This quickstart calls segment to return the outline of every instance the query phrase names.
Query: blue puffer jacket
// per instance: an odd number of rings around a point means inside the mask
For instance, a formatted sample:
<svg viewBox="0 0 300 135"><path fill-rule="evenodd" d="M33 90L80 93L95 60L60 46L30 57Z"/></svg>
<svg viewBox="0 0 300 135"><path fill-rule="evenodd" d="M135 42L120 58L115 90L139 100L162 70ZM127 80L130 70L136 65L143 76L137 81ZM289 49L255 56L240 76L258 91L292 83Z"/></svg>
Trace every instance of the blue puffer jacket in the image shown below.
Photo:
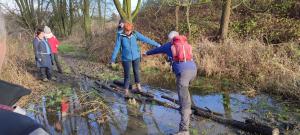
<svg viewBox="0 0 300 135"><path fill-rule="evenodd" d="M140 58L140 49L138 45L137 41L141 41L145 43L149 44L153 46L160 47L161 45L138 32L134 31L132 35L130 36L128 36L123 33L117 33L117 37L115 47L112 55L111 62L115 62L115 61L120 49L121 49L122 59L122 61L132 61L137 59Z"/></svg>

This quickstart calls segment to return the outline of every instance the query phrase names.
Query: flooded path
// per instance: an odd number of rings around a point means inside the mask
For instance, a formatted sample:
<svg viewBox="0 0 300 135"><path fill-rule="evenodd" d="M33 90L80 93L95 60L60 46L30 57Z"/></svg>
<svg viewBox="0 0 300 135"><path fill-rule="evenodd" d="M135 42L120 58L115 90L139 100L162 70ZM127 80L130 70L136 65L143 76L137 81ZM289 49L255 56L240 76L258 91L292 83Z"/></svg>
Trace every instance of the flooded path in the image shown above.
<svg viewBox="0 0 300 135"><path fill-rule="evenodd" d="M97 117L101 117L101 112L94 113L90 113L84 116L79 113L82 109L79 103L77 93L75 89L73 89L69 94L68 100L69 108L66 115L61 112L63 109L61 102L54 103L45 96L40 104L33 104L29 106L28 111L30 112L28 115L43 125L51 134L76 135L131 135L135 134L140 135L144 135L171 134L177 132L180 119L178 111L155 104L138 104L137 106L129 104L122 96L106 90L98 91L98 96L102 97L110 108L110 112L106 121L99 121ZM226 117L238 120L244 120L247 118L254 118L259 121L271 124L273 126L284 128L286 123L300 123L300 115L299 108L290 108L277 102L271 98L265 95L260 95L253 98L237 93L213 93L206 95L202 95L197 92L191 91L193 103L197 106L204 108L207 107L213 111L225 114ZM192 116L191 133L196 135L201 134L207 135L226 134L247 134L242 131L216 123L210 120ZM144 90L154 94L156 99L157 98L162 101L169 102L168 100L158 98L162 95L168 95L172 97L177 98L176 92L168 90L151 88L151 87L145 85ZM288 132L285 134L299 135L299 130L300 129ZM52 106L48 104L54 104Z"/></svg>
<svg viewBox="0 0 300 135"><path fill-rule="evenodd" d="M28 113L27 115L34 119L46 128L49 133L53 135L161 135L168 135L178 132L178 124L180 120L180 115L178 111L153 103L138 103L138 105L129 104L127 100L121 95L108 90L103 89L97 91L90 86L91 80L80 79L80 73L92 74L100 78L112 79L114 76L110 75L111 71L107 70L96 63L93 64L71 58L64 58L67 66L72 67L69 74L73 75L75 80L69 79L69 82L63 82L63 87L56 91L44 95L41 102L28 105L27 109ZM206 107L215 112L223 113L225 117L243 121L248 118L264 123L273 127L277 127L287 135L300 135L300 130L299 126L300 120L300 107L287 106L291 103L286 103L273 98L267 95L260 94L252 98L246 96L240 93L232 93L210 92L199 90L199 88L191 88L190 91L194 105L202 108ZM250 134L226 125L220 124L208 119L195 116L192 116L191 126L190 131L191 135L239 135ZM176 105L168 100L160 98L163 94L177 99L177 95L176 91L172 90L156 88L149 86L143 86L144 90L154 95L155 99ZM163 83L162 86L170 83L171 88L172 80L168 83L157 80L154 80L158 83ZM86 108L85 104L91 105ZM109 75L102 74L107 72ZM86 65L92 65L87 68ZM69 83L73 85L67 86Z"/></svg>

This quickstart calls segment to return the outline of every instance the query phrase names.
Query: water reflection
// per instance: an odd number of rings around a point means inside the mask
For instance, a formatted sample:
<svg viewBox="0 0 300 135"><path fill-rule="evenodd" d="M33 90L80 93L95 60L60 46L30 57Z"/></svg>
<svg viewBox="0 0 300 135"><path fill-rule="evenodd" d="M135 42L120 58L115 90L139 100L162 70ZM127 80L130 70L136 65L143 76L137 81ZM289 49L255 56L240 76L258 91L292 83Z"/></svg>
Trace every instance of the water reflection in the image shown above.
<svg viewBox="0 0 300 135"><path fill-rule="evenodd" d="M137 107L129 105L123 97L117 94L103 90L101 94L111 109L108 121L104 123L97 121L97 117L101 116L101 112L88 114L86 117L79 115L81 109L76 93L69 97L68 102L61 102L60 107L48 107L46 98L45 96L40 104L30 105L28 109L30 113L28 115L43 125L49 133L56 135L111 135L131 135L133 134L146 135L169 134L177 132L180 119L180 115L178 111L154 104L150 103L142 103ZM226 117L241 120L252 117L253 114L244 110L249 110L262 101L261 98L266 96L253 98L249 98L243 95L226 93L220 94L201 95L192 93L192 100L196 106L205 108L206 107L213 111L223 113ZM192 123L191 128L195 134L206 134L210 135L221 134L236 134L237 130L211 121L207 119L200 118L191 122ZM147 91L154 94L156 98L162 101L169 102L164 99L159 99L160 95L167 94L177 99L176 92L165 90L157 90L149 87L144 87ZM270 98L267 97L267 104L274 108L278 108L278 106L273 106L274 102L270 102ZM65 107L68 106L68 115L64 115ZM300 116L289 116L295 118Z"/></svg>
<svg viewBox="0 0 300 135"><path fill-rule="evenodd" d="M227 118L232 118L231 113L231 109L230 105L231 105L230 101L230 97L229 93L223 93L222 98L223 96L223 105L226 119Z"/></svg>

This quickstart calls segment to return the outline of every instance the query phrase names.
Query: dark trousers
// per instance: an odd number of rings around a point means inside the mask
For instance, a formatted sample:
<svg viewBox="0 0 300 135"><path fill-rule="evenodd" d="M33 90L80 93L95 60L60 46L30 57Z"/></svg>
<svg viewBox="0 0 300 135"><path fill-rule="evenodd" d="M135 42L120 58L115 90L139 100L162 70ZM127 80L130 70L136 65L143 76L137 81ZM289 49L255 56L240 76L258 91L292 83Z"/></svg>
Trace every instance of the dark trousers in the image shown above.
<svg viewBox="0 0 300 135"><path fill-rule="evenodd" d="M179 100L180 104L180 108L181 120L179 126L179 131L189 131L189 127L191 111L191 100L189 90L188 88L191 81L196 77L197 71L198 70L187 70L182 72L176 76L176 83Z"/></svg>
<svg viewBox="0 0 300 135"><path fill-rule="evenodd" d="M60 63L58 59L58 55L59 54L55 53L53 55L52 53L53 60L53 64L54 62L56 66L59 73L62 73L62 69Z"/></svg>
<svg viewBox="0 0 300 135"><path fill-rule="evenodd" d="M41 78L43 79L47 78L47 79L51 80L52 76L52 69L47 67L41 67L40 70Z"/></svg>
<svg viewBox="0 0 300 135"><path fill-rule="evenodd" d="M123 61L122 63L124 71L124 87L125 89L129 89L130 81L130 74L131 66L133 67L133 71L135 80L135 83L140 83L139 69L140 65L140 59L137 59L133 61Z"/></svg>

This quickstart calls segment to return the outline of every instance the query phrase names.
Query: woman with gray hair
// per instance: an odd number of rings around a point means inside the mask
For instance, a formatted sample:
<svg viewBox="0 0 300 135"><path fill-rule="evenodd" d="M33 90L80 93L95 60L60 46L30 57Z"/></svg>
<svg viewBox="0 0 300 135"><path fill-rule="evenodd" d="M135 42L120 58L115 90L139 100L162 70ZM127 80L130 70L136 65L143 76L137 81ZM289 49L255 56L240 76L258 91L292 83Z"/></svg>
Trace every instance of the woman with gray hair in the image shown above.
<svg viewBox="0 0 300 135"><path fill-rule="evenodd" d="M191 47L187 42L187 38L184 36L179 35L179 33L175 31L173 31L168 34L169 41L164 45L146 52L144 55L165 54L167 54L168 58L168 59L171 63L173 72L175 74L176 78L176 87L178 94L178 96L180 107L181 120L179 126L179 132L175 135L189 135L189 127L191 111L191 101L190 94L188 88L191 81L196 77L197 73L197 68L195 63L192 58L192 52ZM180 46L179 48L175 46Z"/></svg>

